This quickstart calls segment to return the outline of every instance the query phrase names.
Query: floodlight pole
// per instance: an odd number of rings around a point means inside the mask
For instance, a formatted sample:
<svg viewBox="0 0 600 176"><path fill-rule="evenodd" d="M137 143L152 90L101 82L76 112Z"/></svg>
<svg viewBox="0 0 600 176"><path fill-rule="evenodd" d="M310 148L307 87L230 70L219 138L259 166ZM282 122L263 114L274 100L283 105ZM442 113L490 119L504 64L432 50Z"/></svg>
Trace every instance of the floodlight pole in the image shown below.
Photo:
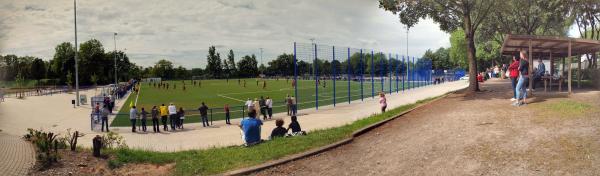
<svg viewBox="0 0 600 176"><path fill-rule="evenodd" d="M261 59L260 57L261 61L261 65L265 65L263 63L263 48L259 48L260 50L260 55Z"/></svg>
<svg viewBox="0 0 600 176"><path fill-rule="evenodd" d="M117 60L116 43L116 39L117 33L115 32L113 36L114 42L114 72L115 82L115 86L114 84L115 88L116 88L118 84L117 69Z"/></svg>
<svg viewBox="0 0 600 176"><path fill-rule="evenodd" d="M77 33L76 12L76 0L74 0L74 26L75 44L75 53L74 57L75 63L75 79L76 97L76 106L78 106L80 105L79 94L79 89L78 70L78 54L77 47L78 49L77 37Z"/></svg>

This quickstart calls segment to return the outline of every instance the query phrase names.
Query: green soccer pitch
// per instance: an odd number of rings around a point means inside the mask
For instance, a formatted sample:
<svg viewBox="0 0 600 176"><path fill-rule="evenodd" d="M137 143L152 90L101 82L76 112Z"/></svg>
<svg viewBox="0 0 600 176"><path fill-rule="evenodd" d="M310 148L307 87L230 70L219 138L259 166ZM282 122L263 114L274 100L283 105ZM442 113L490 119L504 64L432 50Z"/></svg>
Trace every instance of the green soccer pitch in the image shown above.
<svg viewBox="0 0 600 176"><path fill-rule="evenodd" d="M213 121L225 119L223 108L225 104L229 104L231 117L232 119L245 117L246 113L244 103L249 97L251 99L269 96L273 101L273 113L286 112L285 98L287 95L294 96L294 88L292 85L292 79L288 80L284 79L265 79L267 86L263 90L263 80L259 79L241 79L238 85L238 79L230 79L228 80L201 80L201 85L194 86L191 80L180 81L163 81L163 83L169 83L169 89L154 87L153 83L141 82L140 94L132 93L127 99L116 118L112 122L111 126L130 126L128 115L129 111L129 105L137 100L137 106L139 112L143 106L149 113L154 105L159 106L162 104L168 105L173 102L177 108L182 107L186 114L184 123L195 123L200 122L199 113L197 109L203 101L210 108L209 113L209 121L212 117ZM314 108L316 104L315 97L315 80L298 80L298 97L296 97L298 104L298 109ZM318 91L319 106L330 105L334 103L333 89L333 80L322 80L319 86ZM348 103L348 80L336 80L336 104ZM361 98L361 86L360 81L350 81L350 100L356 100ZM371 80L363 80L363 94L365 99L371 97L372 92ZM375 80L374 85L375 95L381 91L381 80ZM389 80L386 80L383 87L386 94L389 90ZM396 88L395 79L392 83L392 91L395 92ZM405 82L404 88L414 87ZM399 80L399 88L402 92L402 82ZM243 87L243 81L246 81L246 87ZM184 81L187 89L183 90ZM175 90L172 85L176 85Z"/></svg>

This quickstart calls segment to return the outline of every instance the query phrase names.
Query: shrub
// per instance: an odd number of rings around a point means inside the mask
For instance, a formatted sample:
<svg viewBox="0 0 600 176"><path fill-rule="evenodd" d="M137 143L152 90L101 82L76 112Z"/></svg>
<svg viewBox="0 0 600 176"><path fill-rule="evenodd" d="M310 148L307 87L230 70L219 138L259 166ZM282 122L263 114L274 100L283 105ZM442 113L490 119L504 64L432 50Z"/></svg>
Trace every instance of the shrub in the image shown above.
<svg viewBox="0 0 600 176"><path fill-rule="evenodd" d="M58 148L61 146L66 148L66 142L57 139L58 135L51 132L45 132L41 130L35 130L28 127L28 134L23 136L24 139L33 143L36 148L38 161L42 162L44 166L49 166L58 161L60 157L58 153Z"/></svg>

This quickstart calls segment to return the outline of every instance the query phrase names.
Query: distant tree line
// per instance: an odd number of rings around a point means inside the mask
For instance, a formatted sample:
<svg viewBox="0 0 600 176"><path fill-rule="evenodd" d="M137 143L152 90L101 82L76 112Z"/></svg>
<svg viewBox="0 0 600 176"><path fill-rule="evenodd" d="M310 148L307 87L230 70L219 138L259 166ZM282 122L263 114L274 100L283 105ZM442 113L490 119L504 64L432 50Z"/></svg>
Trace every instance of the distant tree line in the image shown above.
<svg viewBox="0 0 600 176"><path fill-rule="evenodd" d="M53 84L61 84L74 85L75 79L75 49L73 45L67 41L56 46L54 56L50 60L45 61L40 58L28 56L4 55L0 55L0 79L7 81L14 81L18 79L33 80L39 80L48 79L52 80ZM142 68L130 62L128 56L121 51L114 51L106 52L100 42L94 38L81 44L78 50L79 81L81 85L106 84L114 82L114 62L115 54L117 57L117 68L119 81L124 81L139 75Z"/></svg>

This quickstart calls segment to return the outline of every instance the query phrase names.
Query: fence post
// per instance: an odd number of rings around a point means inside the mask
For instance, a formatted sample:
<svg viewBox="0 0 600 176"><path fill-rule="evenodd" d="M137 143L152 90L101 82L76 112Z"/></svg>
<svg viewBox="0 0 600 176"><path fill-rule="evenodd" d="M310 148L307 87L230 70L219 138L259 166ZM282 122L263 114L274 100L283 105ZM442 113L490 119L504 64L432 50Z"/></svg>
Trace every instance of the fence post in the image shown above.
<svg viewBox="0 0 600 176"><path fill-rule="evenodd" d="M415 77L416 70L415 72L416 67L414 55L412 58L413 69L411 70L412 72L412 84L414 87L415 83L414 83L415 81L416 75Z"/></svg>
<svg viewBox="0 0 600 176"><path fill-rule="evenodd" d="M371 68L370 72L371 78L371 84L372 96L370 97L374 98L374 74L373 76L374 68L374 52L372 49L371 56Z"/></svg>
<svg viewBox="0 0 600 176"><path fill-rule="evenodd" d="M210 112L210 117L211 125L213 125L213 110L211 107Z"/></svg>
<svg viewBox="0 0 600 176"><path fill-rule="evenodd" d="M395 70L396 74L395 73L396 79L396 93L399 93L399 82L398 78L399 70L400 62L398 56L398 54L396 54L396 66Z"/></svg>
<svg viewBox="0 0 600 176"><path fill-rule="evenodd" d="M317 61L318 57L317 52L317 44L314 44L314 58L315 56L313 63L313 69L315 81L315 100L316 100L315 103L316 110L318 110L319 103L318 98L318 91L319 83L317 65Z"/></svg>
<svg viewBox="0 0 600 176"><path fill-rule="evenodd" d="M389 94L393 93L392 92L392 74L393 72L391 70L392 60L391 53L388 53L388 60L387 65L388 63L388 68L386 72L386 76L388 77L389 81Z"/></svg>
<svg viewBox="0 0 600 176"><path fill-rule="evenodd" d="M336 77L335 60L335 46L332 46L333 60L331 66L332 64L333 78L333 105L335 108L336 104Z"/></svg>
<svg viewBox="0 0 600 176"><path fill-rule="evenodd" d="M360 49L360 79L361 95L361 101L364 101L363 86L363 77L364 73L363 56L363 51L364 50Z"/></svg>
<svg viewBox="0 0 600 176"><path fill-rule="evenodd" d="M381 85L381 92L385 93L384 88L384 73L385 69L384 65L385 55L383 53L379 53L380 57L380 68L381 66L380 73L380 77L381 81L380 79Z"/></svg>
<svg viewBox="0 0 600 176"><path fill-rule="evenodd" d="M293 57L294 61L294 79L293 83L294 89L294 97L296 100L297 103L299 98L297 95L298 93L297 86L298 82L297 81L297 59L296 46L296 42L294 42L294 59Z"/></svg>
<svg viewBox="0 0 600 176"><path fill-rule="evenodd" d="M404 56L402 56L402 65L407 68L403 70L405 71L402 71L402 92L404 92L404 81L406 78L406 73L408 72L408 68L406 62L406 60L404 60Z"/></svg>
<svg viewBox="0 0 600 176"><path fill-rule="evenodd" d="M347 51L348 52L347 59L347 70L346 68L347 74L348 90L348 103L350 104L351 100L351 96L350 89L351 91L350 85L351 87L350 77L350 73L351 69L350 71L351 66L350 61L350 48L348 48Z"/></svg>

